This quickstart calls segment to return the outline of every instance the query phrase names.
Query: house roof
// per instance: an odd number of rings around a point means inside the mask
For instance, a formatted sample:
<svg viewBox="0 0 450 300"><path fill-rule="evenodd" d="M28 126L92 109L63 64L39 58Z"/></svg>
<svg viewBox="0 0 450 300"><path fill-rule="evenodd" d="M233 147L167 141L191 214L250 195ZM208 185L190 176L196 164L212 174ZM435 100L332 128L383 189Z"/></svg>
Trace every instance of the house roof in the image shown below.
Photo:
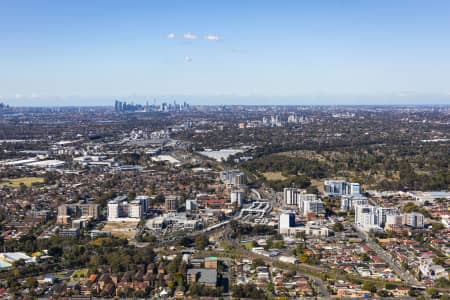
<svg viewBox="0 0 450 300"><path fill-rule="evenodd" d="M190 276L195 274L199 274L198 282L201 283L212 284L216 284L217 280L217 270L213 269L194 268L192 269L188 269L187 273L189 277Z"/></svg>

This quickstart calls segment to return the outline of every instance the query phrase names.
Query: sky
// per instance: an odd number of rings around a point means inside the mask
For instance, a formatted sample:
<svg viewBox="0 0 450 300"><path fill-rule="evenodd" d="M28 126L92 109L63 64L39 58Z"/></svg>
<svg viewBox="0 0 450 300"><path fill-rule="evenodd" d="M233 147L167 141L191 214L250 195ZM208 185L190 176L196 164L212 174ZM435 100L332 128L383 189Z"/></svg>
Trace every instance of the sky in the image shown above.
<svg viewBox="0 0 450 300"><path fill-rule="evenodd" d="M201 104L450 104L450 0L419 1L413 0L297 1L234 0L220 1L155 0L151 1L94 1L0 0L0 101L13 105L112 105L115 99L139 102L171 99Z"/></svg>

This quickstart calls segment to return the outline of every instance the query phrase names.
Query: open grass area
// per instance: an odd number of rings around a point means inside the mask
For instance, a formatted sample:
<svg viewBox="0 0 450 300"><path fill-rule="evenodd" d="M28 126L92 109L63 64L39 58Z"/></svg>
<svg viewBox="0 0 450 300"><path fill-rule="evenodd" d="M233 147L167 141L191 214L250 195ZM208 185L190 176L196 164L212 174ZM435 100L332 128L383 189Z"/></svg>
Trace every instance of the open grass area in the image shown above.
<svg viewBox="0 0 450 300"><path fill-rule="evenodd" d="M87 278L89 269L79 269L81 270L76 270L72 275L73 278Z"/></svg>
<svg viewBox="0 0 450 300"><path fill-rule="evenodd" d="M242 247L243 245L246 249L251 250L252 250L253 246L253 244L251 241L249 242L242 243Z"/></svg>
<svg viewBox="0 0 450 300"><path fill-rule="evenodd" d="M285 180L288 178L284 176L283 176L281 172L266 172L261 174L267 179L265 180L272 181L280 181Z"/></svg>
<svg viewBox="0 0 450 300"><path fill-rule="evenodd" d="M9 186L15 188L19 187L22 183L23 184L28 187L32 186L32 184L37 183L44 183L44 178L38 177L21 177L23 178L6 179L8 178L1 179L0 184L0 186Z"/></svg>

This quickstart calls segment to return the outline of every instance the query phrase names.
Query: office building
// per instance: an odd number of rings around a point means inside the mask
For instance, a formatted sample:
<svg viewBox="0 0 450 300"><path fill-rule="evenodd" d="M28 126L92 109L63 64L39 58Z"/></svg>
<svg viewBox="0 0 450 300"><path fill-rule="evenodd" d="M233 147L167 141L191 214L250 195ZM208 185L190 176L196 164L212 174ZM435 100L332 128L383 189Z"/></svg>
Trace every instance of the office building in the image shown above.
<svg viewBox="0 0 450 300"><path fill-rule="evenodd" d="M301 194L301 190L300 190L296 188L284 188L283 193L283 199L285 204L288 205L298 205L299 199L299 195Z"/></svg>
<svg viewBox="0 0 450 300"><path fill-rule="evenodd" d="M148 196L144 195L141 195L137 196L136 199L134 199L140 201L144 212L145 213L147 212L150 206L150 198Z"/></svg>
<svg viewBox="0 0 450 300"><path fill-rule="evenodd" d="M301 205L300 210L303 215L303 216L307 216L310 214L320 215L325 213L324 205L321 199L308 199L300 201Z"/></svg>
<svg viewBox="0 0 450 300"><path fill-rule="evenodd" d="M378 216L377 207L369 205L359 205L355 206L355 224L362 229L366 231L368 231L371 229L380 229L379 224Z"/></svg>
<svg viewBox="0 0 450 300"><path fill-rule="evenodd" d="M198 207L198 205L197 200L193 199L187 199L185 203L186 209L186 211L195 211Z"/></svg>
<svg viewBox="0 0 450 300"><path fill-rule="evenodd" d="M97 220L100 216L100 204L82 203L78 203L76 204L65 204L58 206L57 211L58 215L57 216L57 224L69 224L70 219L77 218L90 219Z"/></svg>
<svg viewBox="0 0 450 300"><path fill-rule="evenodd" d="M404 221L403 221L405 225L415 228L423 228L424 226L424 216L423 214L414 212L415 213L406 213L404 216Z"/></svg>
<svg viewBox="0 0 450 300"><path fill-rule="evenodd" d="M234 189L236 190L232 190L230 194L230 200L233 205L235 202L238 207L242 206L244 199L244 191L240 189Z"/></svg>
<svg viewBox="0 0 450 300"><path fill-rule="evenodd" d="M403 221L404 217L403 215L387 215L386 217L386 221L384 225L385 230L388 229L394 229L395 227L403 225Z"/></svg>
<svg viewBox="0 0 450 300"><path fill-rule="evenodd" d="M128 217L131 218L140 218L143 216L144 212L144 203L137 199L136 199L128 203Z"/></svg>
<svg viewBox="0 0 450 300"><path fill-rule="evenodd" d="M347 211L354 210L354 207L358 205L368 205L368 198L364 196L360 195L344 195L342 196L341 197L341 203L340 210L343 211Z"/></svg>
<svg viewBox="0 0 450 300"><path fill-rule="evenodd" d="M142 196L138 197L134 200L130 201L127 200L127 196L118 196L108 202L107 206L108 216L108 221L122 221L127 218L132 219L139 219L143 217L147 210L146 205L148 208L148 199L146 196Z"/></svg>
<svg viewBox="0 0 450 300"><path fill-rule="evenodd" d="M165 208L166 212L176 212L178 209L178 205L179 199L177 196L173 195L167 195L165 198Z"/></svg>
<svg viewBox="0 0 450 300"><path fill-rule="evenodd" d="M328 180L324 181L324 189L327 194L331 196L353 195L357 195L361 194L361 187L359 183L350 183L344 180Z"/></svg>
<svg viewBox="0 0 450 300"><path fill-rule="evenodd" d="M399 215L399 212L397 208L385 207L377 207L377 210L378 226L383 227L385 226L386 220L388 215Z"/></svg>
<svg viewBox="0 0 450 300"><path fill-rule="evenodd" d="M361 194L361 188L359 183L350 183L348 184L350 189L349 192L350 195L357 195Z"/></svg>
<svg viewBox="0 0 450 300"><path fill-rule="evenodd" d="M233 169L235 170L226 170L221 172L220 175L221 180L225 183L228 184L235 186L241 186L246 185L247 182L245 173L244 173L237 169Z"/></svg>
<svg viewBox="0 0 450 300"><path fill-rule="evenodd" d="M346 186L347 182L343 180L326 180L324 183L324 189L327 194L332 195L338 195L338 196L346 194Z"/></svg>
<svg viewBox="0 0 450 300"><path fill-rule="evenodd" d="M285 213L281 213L279 217L279 227L280 233L286 229L288 229L292 227L295 227L295 214L292 212L283 212Z"/></svg>

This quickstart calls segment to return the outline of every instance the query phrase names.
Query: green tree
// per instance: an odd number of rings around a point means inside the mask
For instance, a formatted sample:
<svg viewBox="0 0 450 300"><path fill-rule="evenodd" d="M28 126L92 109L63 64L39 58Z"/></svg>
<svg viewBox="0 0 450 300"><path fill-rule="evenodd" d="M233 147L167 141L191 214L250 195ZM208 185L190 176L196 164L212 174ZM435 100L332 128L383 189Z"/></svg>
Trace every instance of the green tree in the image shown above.
<svg viewBox="0 0 450 300"><path fill-rule="evenodd" d="M195 240L195 246L197 250L202 250L209 245L209 240L207 236L202 234L202 235L197 236Z"/></svg>
<svg viewBox="0 0 450 300"><path fill-rule="evenodd" d="M435 288L428 288L426 291L427 294L432 298L438 298L439 296L439 291Z"/></svg>
<svg viewBox="0 0 450 300"><path fill-rule="evenodd" d="M333 228L332 226L333 231L338 232L340 232L344 230L344 227L342 223L340 222L336 222L333 226Z"/></svg>

